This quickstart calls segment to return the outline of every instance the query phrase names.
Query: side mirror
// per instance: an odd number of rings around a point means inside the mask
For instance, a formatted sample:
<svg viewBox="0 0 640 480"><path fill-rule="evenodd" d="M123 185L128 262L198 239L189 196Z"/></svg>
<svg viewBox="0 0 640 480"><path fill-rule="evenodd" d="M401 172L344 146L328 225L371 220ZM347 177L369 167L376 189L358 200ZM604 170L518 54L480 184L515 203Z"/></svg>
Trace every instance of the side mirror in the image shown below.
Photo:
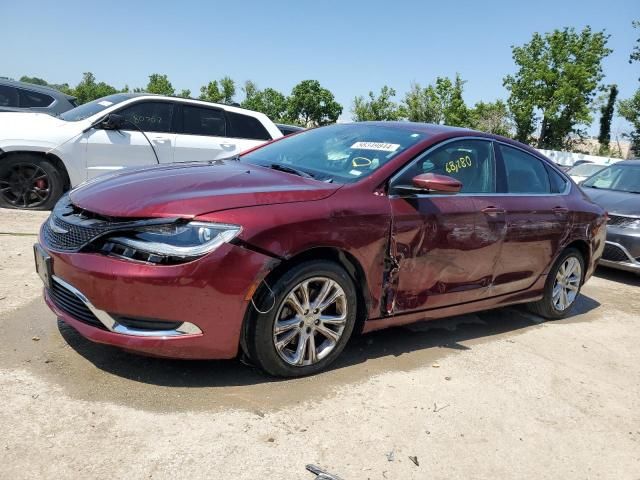
<svg viewBox="0 0 640 480"><path fill-rule="evenodd" d="M97 125L100 128L107 130L121 130L125 123L125 119L122 115L111 113Z"/></svg>
<svg viewBox="0 0 640 480"><path fill-rule="evenodd" d="M423 174L419 174L412 179L413 186L418 190L422 190L440 193L458 193L463 186L461 182L449 176L430 173Z"/></svg>

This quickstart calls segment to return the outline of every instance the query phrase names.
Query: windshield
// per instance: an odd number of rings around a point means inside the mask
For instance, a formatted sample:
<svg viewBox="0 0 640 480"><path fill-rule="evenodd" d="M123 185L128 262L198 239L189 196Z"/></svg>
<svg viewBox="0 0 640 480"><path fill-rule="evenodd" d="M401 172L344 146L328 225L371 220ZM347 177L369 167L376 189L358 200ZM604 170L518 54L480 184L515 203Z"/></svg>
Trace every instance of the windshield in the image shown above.
<svg viewBox="0 0 640 480"><path fill-rule="evenodd" d="M63 113L58 117L66 121L81 121L98 113L113 105L133 98L128 94L114 94L86 103Z"/></svg>
<svg viewBox="0 0 640 480"><path fill-rule="evenodd" d="M352 183L367 176L402 152L427 136L424 132L378 125L355 124L340 124L309 130L278 141L242 156L242 161L272 168L287 167L306 173L319 180Z"/></svg>
<svg viewBox="0 0 640 480"><path fill-rule="evenodd" d="M605 168L605 165L601 165L588 163L584 163L577 166L573 167L567 171L567 174L577 176L588 177L592 175Z"/></svg>
<svg viewBox="0 0 640 480"><path fill-rule="evenodd" d="M588 187L635 193L640 193L640 165L613 165L606 168L585 181L582 185Z"/></svg>

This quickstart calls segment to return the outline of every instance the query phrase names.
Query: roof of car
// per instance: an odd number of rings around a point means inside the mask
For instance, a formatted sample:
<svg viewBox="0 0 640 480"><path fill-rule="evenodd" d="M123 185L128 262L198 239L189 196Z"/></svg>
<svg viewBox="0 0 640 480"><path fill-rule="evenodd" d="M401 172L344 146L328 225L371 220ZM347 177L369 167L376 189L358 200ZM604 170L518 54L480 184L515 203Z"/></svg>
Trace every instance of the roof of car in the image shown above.
<svg viewBox="0 0 640 480"><path fill-rule="evenodd" d="M404 121L369 121L365 122L356 122L359 124L366 124L384 126L393 126L391 127L415 131L422 131L431 135L454 132L464 131L469 132L473 132L473 130L459 127L454 127L443 125L425 123Z"/></svg>
<svg viewBox="0 0 640 480"><path fill-rule="evenodd" d="M39 85L30 83L17 81L9 79L4 78L0 78L0 84L7 86L11 86L19 88L26 89L55 96L61 97L69 99L75 99L76 97L66 94L55 88L50 86Z"/></svg>
<svg viewBox="0 0 640 480"><path fill-rule="evenodd" d="M624 160L614 163L617 165L640 165L640 159L638 158L633 159Z"/></svg>

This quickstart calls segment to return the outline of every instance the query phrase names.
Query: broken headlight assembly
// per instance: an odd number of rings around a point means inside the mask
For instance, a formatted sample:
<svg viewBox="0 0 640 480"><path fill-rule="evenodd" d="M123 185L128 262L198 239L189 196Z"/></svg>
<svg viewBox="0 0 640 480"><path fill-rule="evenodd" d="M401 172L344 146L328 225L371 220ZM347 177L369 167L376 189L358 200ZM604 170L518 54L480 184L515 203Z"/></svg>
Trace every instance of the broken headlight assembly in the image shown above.
<svg viewBox="0 0 640 480"><path fill-rule="evenodd" d="M172 264L186 262L202 256L211 252L238 236L242 229L237 225L193 221L186 223L177 223L148 226L116 233L101 239L100 244L95 246L102 253L130 259L159 264Z"/></svg>

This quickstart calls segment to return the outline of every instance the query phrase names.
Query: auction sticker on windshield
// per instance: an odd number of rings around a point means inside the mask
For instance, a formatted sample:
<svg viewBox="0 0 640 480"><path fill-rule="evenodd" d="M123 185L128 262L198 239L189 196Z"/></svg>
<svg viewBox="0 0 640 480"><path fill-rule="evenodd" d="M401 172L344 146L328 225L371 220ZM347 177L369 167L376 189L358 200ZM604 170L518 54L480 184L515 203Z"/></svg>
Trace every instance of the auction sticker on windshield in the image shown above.
<svg viewBox="0 0 640 480"><path fill-rule="evenodd" d="M400 144L385 143L379 142L356 142L349 148L354 149L358 149L373 150L391 152L395 152L400 146Z"/></svg>

